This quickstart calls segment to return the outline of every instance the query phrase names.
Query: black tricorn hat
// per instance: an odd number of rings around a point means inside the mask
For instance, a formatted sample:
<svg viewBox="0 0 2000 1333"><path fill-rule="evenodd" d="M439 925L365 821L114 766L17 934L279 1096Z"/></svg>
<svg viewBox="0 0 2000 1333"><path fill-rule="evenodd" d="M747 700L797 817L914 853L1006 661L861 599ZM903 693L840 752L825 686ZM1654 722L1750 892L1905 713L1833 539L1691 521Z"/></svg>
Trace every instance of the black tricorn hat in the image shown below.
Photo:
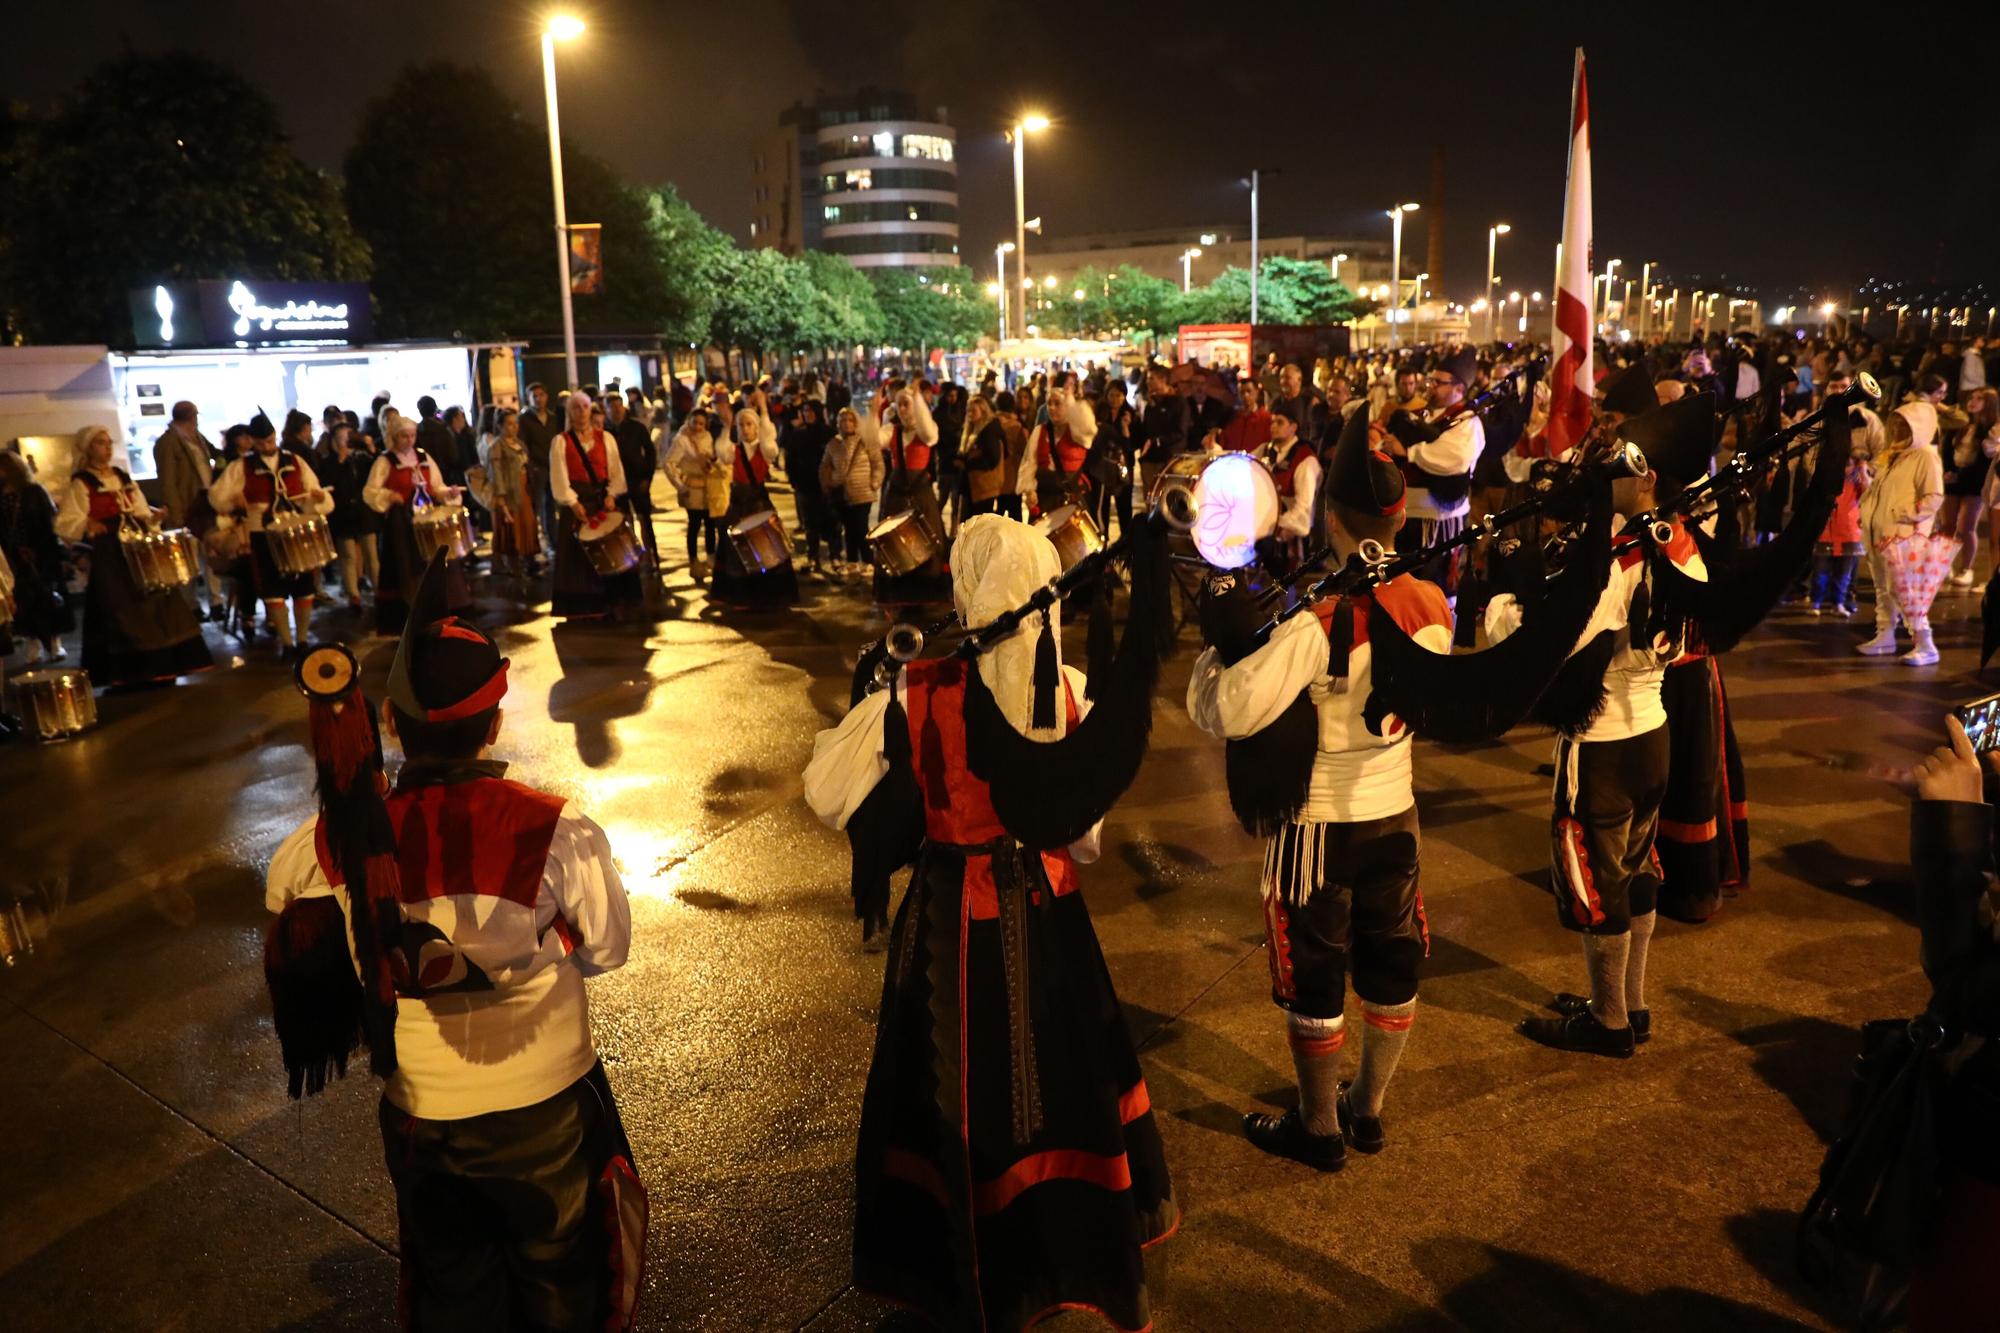
<svg viewBox="0 0 2000 1333"><path fill-rule="evenodd" d="M1404 511L1406 483L1395 462L1370 444L1366 410L1356 410L1347 416L1329 463L1327 487L1328 500L1364 514L1393 515Z"/></svg>
<svg viewBox="0 0 2000 1333"><path fill-rule="evenodd" d="M1651 373L1642 361L1608 377L1605 382L1602 406L1604 411L1621 413L1629 418L1653 411L1660 406Z"/></svg>
<svg viewBox="0 0 2000 1333"><path fill-rule="evenodd" d="M482 629L448 613L445 591L445 556L439 551L427 567L412 602L388 677L387 696L396 709L406 716L430 722L449 722L473 716L497 705L506 693L508 661Z"/></svg>
<svg viewBox="0 0 2000 1333"><path fill-rule="evenodd" d="M1652 470L1667 481L1684 486L1707 474L1714 450L1717 400L1712 392L1704 391L1655 408L1626 422L1621 431L1622 438L1642 448Z"/></svg>

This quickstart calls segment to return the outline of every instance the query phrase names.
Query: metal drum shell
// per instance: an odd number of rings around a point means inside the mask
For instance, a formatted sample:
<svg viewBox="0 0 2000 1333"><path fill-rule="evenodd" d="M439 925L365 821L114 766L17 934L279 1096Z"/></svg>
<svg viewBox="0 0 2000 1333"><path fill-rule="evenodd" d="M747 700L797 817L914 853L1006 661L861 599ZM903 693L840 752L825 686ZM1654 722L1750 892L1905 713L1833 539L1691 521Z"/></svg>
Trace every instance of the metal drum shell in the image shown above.
<svg viewBox="0 0 2000 1333"><path fill-rule="evenodd" d="M45 668L24 672L12 680L17 713L26 732L40 741L54 741L66 739L96 725L97 712L89 675L82 669Z"/></svg>
<svg viewBox="0 0 2000 1333"><path fill-rule="evenodd" d="M885 575L902 576L918 571L939 553L937 544L915 510L908 510L881 521L868 534L868 540L878 566Z"/></svg>
<svg viewBox="0 0 2000 1333"><path fill-rule="evenodd" d="M767 510L747 516L731 527L728 535L733 548L746 570L762 573L771 573L791 566L789 541L781 520L775 511Z"/></svg>
<svg viewBox="0 0 2000 1333"><path fill-rule="evenodd" d="M198 542L187 529L135 530L129 528L119 534L120 549L134 582L148 595L176 590L192 583L198 575Z"/></svg>
<svg viewBox="0 0 2000 1333"><path fill-rule="evenodd" d="M461 504L435 504L416 513L412 519L414 537L420 557L427 563L442 549L447 560L462 560L472 555L476 542L470 516Z"/></svg>
<svg viewBox="0 0 2000 1333"><path fill-rule="evenodd" d="M1106 544L1102 533L1088 511L1079 506L1067 505L1053 509L1036 521L1035 526L1055 547L1065 572L1088 556L1104 548Z"/></svg>
<svg viewBox="0 0 2000 1333"><path fill-rule="evenodd" d="M601 577L610 577L629 572L637 568L640 562L639 542L622 512L611 511L597 523L584 525L578 529L579 544L593 570Z"/></svg>
<svg viewBox="0 0 2000 1333"><path fill-rule="evenodd" d="M294 577L316 573L337 559L329 524L324 517L316 514L287 512L271 516L266 520L263 531L270 548L273 562L282 575Z"/></svg>

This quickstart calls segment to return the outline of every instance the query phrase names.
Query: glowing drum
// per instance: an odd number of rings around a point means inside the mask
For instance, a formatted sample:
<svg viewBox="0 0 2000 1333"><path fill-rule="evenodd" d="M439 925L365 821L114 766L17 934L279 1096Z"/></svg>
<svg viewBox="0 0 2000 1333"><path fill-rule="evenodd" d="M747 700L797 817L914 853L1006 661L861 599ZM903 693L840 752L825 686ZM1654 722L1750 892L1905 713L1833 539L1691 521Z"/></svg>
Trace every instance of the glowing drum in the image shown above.
<svg viewBox="0 0 2000 1333"><path fill-rule="evenodd" d="M447 560L462 560L472 555L476 542L470 516L461 504L435 504L416 513L412 519L416 546L423 561L428 562L440 551L444 552Z"/></svg>
<svg viewBox="0 0 2000 1333"><path fill-rule="evenodd" d="M13 679L17 712L25 731L37 740L54 741L66 739L94 726L97 716L89 675L81 669L69 670L51 668L26 672Z"/></svg>
<svg viewBox="0 0 2000 1333"><path fill-rule="evenodd" d="M633 571L640 562L639 544L623 513L612 509L578 529L578 540L591 567L601 577L610 577Z"/></svg>
<svg viewBox="0 0 2000 1333"><path fill-rule="evenodd" d="M768 510L750 515L731 527L728 534L733 550L747 572L768 573L792 567L788 538L776 512Z"/></svg>
<svg viewBox="0 0 2000 1333"><path fill-rule="evenodd" d="M938 554L938 545L914 509L907 510L879 522L867 535L877 566L887 576L901 576L918 572Z"/></svg>
<svg viewBox="0 0 2000 1333"><path fill-rule="evenodd" d="M1196 516L1190 536L1196 552L1211 566L1224 569L1242 568L1256 560L1256 543L1273 534L1280 512L1280 500L1274 479L1263 463L1247 453L1224 453L1200 470L1194 484Z"/></svg>
<svg viewBox="0 0 2000 1333"><path fill-rule="evenodd" d="M1062 567L1066 571L1088 556L1102 549L1106 544L1102 533L1088 512L1077 506L1061 506L1042 516L1034 525L1056 548Z"/></svg>
<svg viewBox="0 0 2000 1333"><path fill-rule="evenodd" d="M128 523L120 531L120 547L129 571L134 581L145 594L154 594L175 590L193 582L198 571L196 539L186 529L148 530Z"/></svg>
<svg viewBox="0 0 2000 1333"><path fill-rule="evenodd" d="M323 516L288 511L270 517L265 523L264 534L270 547L273 562L283 576L294 577L311 574L324 568L336 559L335 549L329 526Z"/></svg>

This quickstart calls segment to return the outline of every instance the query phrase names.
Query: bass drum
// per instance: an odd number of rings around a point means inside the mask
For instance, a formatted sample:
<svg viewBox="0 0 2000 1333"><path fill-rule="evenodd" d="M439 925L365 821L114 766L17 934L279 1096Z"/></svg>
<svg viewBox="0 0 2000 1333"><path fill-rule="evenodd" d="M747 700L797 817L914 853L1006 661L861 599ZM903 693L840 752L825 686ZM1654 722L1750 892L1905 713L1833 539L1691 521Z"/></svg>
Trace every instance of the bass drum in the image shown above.
<svg viewBox="0 0 2000 1333"><path fill-rule="evenodd" d="M1068 570L1087 557L1103 549L1106 544L1101 530L1087 511L1080 506L1066 505L1055 509L1039 518L1034 525L1056 548L1063 571Z"/></svg>
<svg viewBox="0 0 2000 1333"><path fill-rule="evenodd" d="M68 739L96 725L97 713L89 674L84 670L40 669L22 673L13 680L17 711L25 731L33 738L44 742Z"/></svg>
<svg viewBox="0 0 2000 1333"><path fill-rule="evenodd" d="M792 567L789 542L781 521L775 511L768 510L750 515L731 527L728 536L736 555L746 572L769 573Z"/></svg>
<svg viewBox="0 0 2000 1333"><path fill-rule="evenodd" d="M472 555L476 542L470 516L461 504L434 504L414 514L412 521L415 541L421 559L427 563L442 549L448 561L462 560Z"/></svg>
<svg viewBox="0 0 2000 1333"><path fill-rule="evenodd" d="M286 512L271 517L265 524L264 533L270 546L273 562L281 573L289 577L313 574L334 562L336 555L329 525L321 515Z"/></svg>
<svg viewBox="0 0 2000 1333"><path fill-rule="evenodd" d="M121 551L134 581L145 594L156 594L182 588L193 582L198 572L196 539L185 529L148 530L128 525L120 531L119 542Z"/></svg>
<svg viewBox="0 0 2000 1333"><path fill-rule="evenodd" d="M601 577L611 577L635 570L640 562L639 545L632 530L627 524L623 512L612 510L578 529L578 541L592 569Z"/></svg>

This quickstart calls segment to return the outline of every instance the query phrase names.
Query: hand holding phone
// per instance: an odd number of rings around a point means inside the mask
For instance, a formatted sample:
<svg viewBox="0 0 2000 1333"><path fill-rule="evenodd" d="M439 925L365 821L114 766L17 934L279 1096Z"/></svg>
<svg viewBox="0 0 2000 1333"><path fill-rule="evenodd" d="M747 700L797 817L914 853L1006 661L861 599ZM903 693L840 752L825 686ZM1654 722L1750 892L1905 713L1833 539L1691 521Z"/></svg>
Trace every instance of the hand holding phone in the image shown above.
<svg viewBox="0 0 2000 1333"><path fill-rule="evenodd" d="M1975 753L1984 754L2000 747L2000 694L1995 694L1958 706L1952 710L1952 716L1957 718Z"/></svg>

